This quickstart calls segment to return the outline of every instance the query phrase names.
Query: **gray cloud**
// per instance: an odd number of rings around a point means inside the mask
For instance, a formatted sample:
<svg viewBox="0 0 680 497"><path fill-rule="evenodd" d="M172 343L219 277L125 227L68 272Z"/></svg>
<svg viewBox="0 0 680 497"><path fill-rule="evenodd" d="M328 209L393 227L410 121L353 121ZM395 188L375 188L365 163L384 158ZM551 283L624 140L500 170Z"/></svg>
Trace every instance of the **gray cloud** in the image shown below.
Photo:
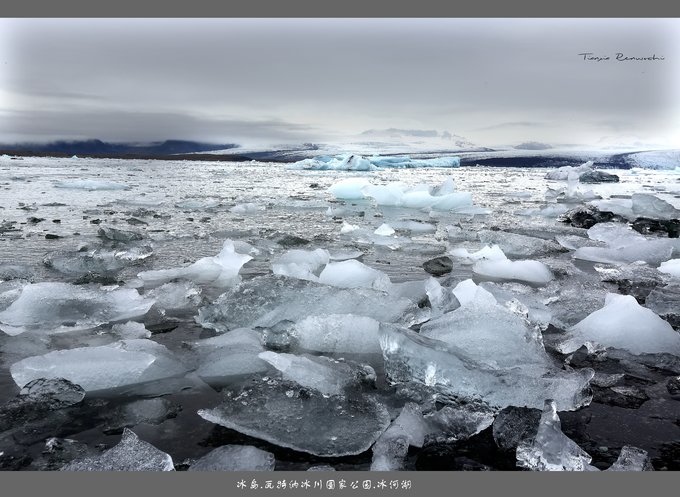
<svg viewBox="0 0 680 497"><path fill-rule="evenodd" d="M680 67L677 46L678 21L670 19L389 19L378 20L316 19L116 19L49 20L2 20L3 43L0 82L5 108L20 112L23 118L1 125L5 136L65 135L88 136L96 132L102 140L139 133L138 140L157 138L161 132L180 133L186 139L204 132L227 141L271 138L313 140L323 136L355 135L366 129L448 130L481 143L530 139L545 140L580 140L610 132L612 127L602 123L622 123L644 133L661 134L680 129L677 117ZM666 61L649 63L586 62L578 54L586 51L604 55L617 52L665 55ZM516 123L541 123L534 127Z"/></svg>
<svg viewBox="0 0 680 497"><path fill-rule="evenodd" d="M324 136L316 129L308 125L291 123L280 120L246 120L207 118L175 113L119 112L108 112L104 113L83 111L67 113L56 111L36 111L27 112L10 112L0 123L0 133L24 135L28 141L45 141L68 138L101 138L112 141L150 141L177 138L222 143L245 140L258 141L292 141L297 142L308 138L317 139Z"/></svg>

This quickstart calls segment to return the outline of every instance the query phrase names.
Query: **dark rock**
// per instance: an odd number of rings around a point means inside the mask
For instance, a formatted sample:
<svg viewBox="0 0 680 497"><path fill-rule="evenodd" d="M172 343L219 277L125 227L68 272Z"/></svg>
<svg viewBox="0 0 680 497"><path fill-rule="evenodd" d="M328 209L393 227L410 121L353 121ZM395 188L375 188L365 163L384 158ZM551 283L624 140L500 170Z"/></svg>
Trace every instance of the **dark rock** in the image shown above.
<svg viewBox="0 0 680 497"><path fill-rule="evenodd" d="M616 215L611 212L601 211L593 206L587 205L589 206L580 206L570 210L559 217L560 221L575 227L588 229L598 223L614 221L617 222L625 222L627 221L620 216Z"/></svg>
<svg viewBox="0 0 680 497"><path fill-rule="evenodd" d="M423 263L423 267L426 272L435 276L441 276L451 272L453 268L453 263L451 259L447 256L441 256L427 261Z"/></svg>
<svg viewBox="0 0 680 497"><path fill-rule="evenodd" d="M666 233L669 238L680 238L680 220L676 219L666 220L659 220L644 218L638 218L632 222L631 227L636 231L642 234L661 233Z"/></svg>
<svg viewBox="0 0 680 497"><path fill-rule="evenodd" d="M59 219L53 219L52 222L56 224L60 224L61 222L61 220Z"/></svg>
<svg viewBox="0 0 680 497"><path fill-rule="evenodd" d="M143 240L143 235L139 233L130 231L122 230L114 228L108 227L103 227L98 229L98 235L99 237L113 241L119 241L124 242L138 240Z"/></svg>
<svg viewBox="0 0 680 497"><path fill-rule="evenodd" d="M309 244L311 242L308 240L294 235L286 234L277 240L277 243L283 247L293 247L305 245Z"/></svg>
<svg viewBox="0 0 680 497"><path fill-rule="evenodd" d="M534 438L537 432L542 412L540 409L510 406L505 408L499 412L492 426L492 431L493 437L498 447L504 450L514 450L520 442Z"/></svg>
<svg viewBox="0 0 680 497"><path fill-rule="evenodd" d="M597 170L593 170L582 173L579 177L579 181L582 183L592 183L615 182L619 182L620 178L616 175Z"/></svg>
<svg viewBox="0 0 680 497"><path fill-rule="evenodd" d="M139 219L132 217L129 218L125 220L128 224L135 225L148 225L148 223Z"/></svg>
<svg viewBox="0 0 680 497"><path fill-rule="evenodd" d="M45 218L31 217L29 217L28 220L29 223L36 224L41 222L45 220Z"/></svg>
<svg viewBox="0 0 680 497"><path fill-rule="evenodd" d="M680 396L680 376L678 377L669 378L666 384L666 387L670 395L675 396Z"/></svg>
<svg viewBox="0 0 680 497"><path fill-rule="evenodd" d="M41 458L33 461L29 469L33 470L48 471L55 471L71 461L96 454L95 450L88 447L87 444L72 439L52 437L46 440L45 445L45 449L42 451Z"/></svg>
<svg viewBox="0 0 680 497"><path fill-rule="evenodd" d="M58 239L62 238L61 236L54 234L49 234L49 233L45 235L45 239Z"/></svg>
<svg viewBox="0 0 680 497"><path fill-rule="evenodd" d="M75 405L81 402L85 395L85 391L79 386L65 379L42 379L34 380L25 385L17 396L0 407L0 432L15 426L21 425L29 421L42 418L47 412L61 409Z"/></svg>
<svg viewBox="0 0 680 497"><path fill-rule="evenodd" d="M96 218L98 219L94 219L89 222L92 224L99 225L102 221L103 220Z"/></svg>
<svg viewBox="0 0 680 497"><path fill-rule="evenodd" d="M593 402L630 409L639 409L649 398L645 391L638 387L634 386L616 386L604 388L593 386Z"/></svg>

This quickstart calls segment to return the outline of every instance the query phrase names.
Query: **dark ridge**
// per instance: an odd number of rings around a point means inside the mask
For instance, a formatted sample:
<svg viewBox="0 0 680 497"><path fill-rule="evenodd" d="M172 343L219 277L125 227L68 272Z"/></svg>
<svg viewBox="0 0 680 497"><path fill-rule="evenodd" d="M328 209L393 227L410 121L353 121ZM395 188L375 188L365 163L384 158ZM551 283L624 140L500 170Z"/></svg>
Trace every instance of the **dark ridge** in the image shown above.
<svg viewBox="0 0 680 497"><path fill-rule="evenodd" d="M583 158L551 156L538 156L504 157L500 156L489 158L461 157L461 166L473 166L477 165L493 167L539 168L556 168L566 166L579 166L584 162ZM611 156L607 157L601 157L594 160L594 168L611 168L630 169L631 165L627 162L623 156Z"/></svg>
<svg viewBox="0 0 680 497"><path fill-rule="evenodd" d="M175 154L187 154L197 152L204 152L235 148L237 144L214 144L182 140L167 140L162 142L145 144L131 143L111 143L95 139L80 141L57 141L43 144L33 143L28 143L9 145L0 145L4 152L18 153L29 152L35 155L45 153L71 155L126 156L165 156Z"/></svg>

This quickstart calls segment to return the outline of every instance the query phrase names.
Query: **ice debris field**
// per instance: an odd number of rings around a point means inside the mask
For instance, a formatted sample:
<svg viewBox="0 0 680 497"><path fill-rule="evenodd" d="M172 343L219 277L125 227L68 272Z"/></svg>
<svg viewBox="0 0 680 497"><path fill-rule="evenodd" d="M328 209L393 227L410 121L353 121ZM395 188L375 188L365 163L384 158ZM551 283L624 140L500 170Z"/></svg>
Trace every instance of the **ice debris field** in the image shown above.
<svg viewBox="0 0 680 497"><path fill-rule="evenodd" d="M426 470L643 471L680 469L680 180L677 169L654 170L654 157L639 157L643 169L601 171L590 162L553 169L461 167L457 157L425 158L344 155L318 157L291 164L0 157L0 468L7 470L121 471Z"/></svg>

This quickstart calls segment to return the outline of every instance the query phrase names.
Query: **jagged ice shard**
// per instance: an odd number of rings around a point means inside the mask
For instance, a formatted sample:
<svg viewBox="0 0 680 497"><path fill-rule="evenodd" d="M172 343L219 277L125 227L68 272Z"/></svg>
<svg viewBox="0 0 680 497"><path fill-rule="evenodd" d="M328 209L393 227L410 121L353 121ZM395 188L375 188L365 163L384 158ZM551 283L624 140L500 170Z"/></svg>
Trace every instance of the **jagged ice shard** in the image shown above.
<svg viewBox="0 0 680 497"><path fill-rule="evenodd" d="M519 444L516 452L518 466L537 471L586 471L597 470L590 465L592 458L572 440L562 433L560 420L557 414L555 401L546 400L536 436L531 442L524 441Z"/></svg>
<svg viewBox="0 0 680 497"><path fill-rule="evenodd" d="M172 269L144 271L138 274L139 278L143 281L145 286L153 287L158 286L176 279L186 279L200 285L208 285L221 288L227 288L236 284L240 281L238 274L242 266L253 258L250 256L236 252L234 244L231 240L226 240L220 253L213 257L208 257L200 259L188 267Z"/></svg>
<svg viewBox="0 0 680 497"><path fill-rule="evenodd" d="M493 367L476 361L460 348L393 325L381 325L381 345L385 362L385 372L391 383L406 383L414 381L433 388L447 395L480 399L495 407L521 406L542 408L546 399L555 399L559 410L574 410L589 404L592 398L588 385L595 372L590 369L567 371L539 364L518 365L513 367ZM490 359L498 359L506 353L504 348L495 348L489 343L488 352Z"/></svg>
<svg viewBox="0 0 680 497"><path fill-rule="evenodd" d="M139 438L134 432L125 427L121 440L118 444L101 455L74 461L61 468L62 471L174 471L174 465L171 456Z"/></svg>

